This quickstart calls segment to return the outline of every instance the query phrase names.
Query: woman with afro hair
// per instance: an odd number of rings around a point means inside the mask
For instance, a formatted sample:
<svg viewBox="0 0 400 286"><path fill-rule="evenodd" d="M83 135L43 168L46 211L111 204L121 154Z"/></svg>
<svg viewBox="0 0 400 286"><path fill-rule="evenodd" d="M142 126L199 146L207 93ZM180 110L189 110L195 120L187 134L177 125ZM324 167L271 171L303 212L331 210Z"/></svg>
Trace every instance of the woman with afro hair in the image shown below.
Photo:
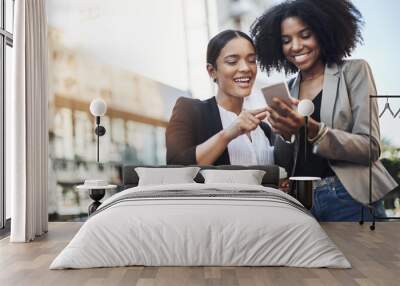
<svg viewBox="0 0 400 286"><path fill-rule="evenodd" d="M319 221L355 221L360 219L361 211L369 201L369 165L372 160L372 198L377 216L385 216L383 206L378 200L396 187L396 183L379 161L380 151L380 139L377 101L368 97L377 93L371 70L366 60L346 60L358 43L362 43L361 26L363 22L361 14L351 2L346 0L294 0L281 3L267 10L251 27L251 34L254 39L260 68L269 74L272 70L283 71L287 74L298 73L289 83L293 106L275 97L268 110L269 114L268 119L273 131L281 135L276 138L275 147L279 152L278 156L292 176L314 176L323 178L315 184L314 189L312 213ZM292 107L305 98L313 101L315 109L308 121L308 135L306 140L303 130L305 119ZM371 115L371 153L370 150L369 121ZM367 219L371 219L370 213L366 211ZM306 149L308 157L303 157Z"/></svg>

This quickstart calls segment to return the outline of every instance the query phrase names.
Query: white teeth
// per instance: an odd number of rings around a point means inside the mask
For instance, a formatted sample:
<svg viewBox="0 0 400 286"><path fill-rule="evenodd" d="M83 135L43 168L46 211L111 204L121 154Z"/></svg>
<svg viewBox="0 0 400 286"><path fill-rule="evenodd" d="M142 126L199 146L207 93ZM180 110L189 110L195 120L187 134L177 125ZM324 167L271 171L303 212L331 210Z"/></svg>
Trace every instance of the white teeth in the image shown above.
<svg viewBox="0 0 400 286"><path fill-rule="evenodd" d="M299 62L303 61L307 58L308 54L301 54L303 55L294 56L295 60Z"/></svg>
<svg viewBox="0 0 400 286"><path fill-rule="evenodd" d="M249 77L242 77L244 78L238 78L233 80L236 82L243 82L247 83L251 80L250 79Z"/></svg>

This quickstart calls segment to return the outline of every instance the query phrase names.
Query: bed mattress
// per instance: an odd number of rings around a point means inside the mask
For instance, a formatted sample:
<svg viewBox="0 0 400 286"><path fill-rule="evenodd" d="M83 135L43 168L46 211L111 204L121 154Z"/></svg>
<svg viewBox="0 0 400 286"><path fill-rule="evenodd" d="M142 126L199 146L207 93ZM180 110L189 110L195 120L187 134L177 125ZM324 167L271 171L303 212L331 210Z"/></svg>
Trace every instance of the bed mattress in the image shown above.
<svg viewBox="0 0 400 286"><path fill-rule="evenodd" d="M277 189L252 185L226 184L194 184L185 184L146 186L131 188L117 194L106 200L81 228L72 240L50 265L50 269L109 267L136 265L155 266L279 266L349 268L350 264L343 254L332 241L311 214L295 199Z"/></svg>

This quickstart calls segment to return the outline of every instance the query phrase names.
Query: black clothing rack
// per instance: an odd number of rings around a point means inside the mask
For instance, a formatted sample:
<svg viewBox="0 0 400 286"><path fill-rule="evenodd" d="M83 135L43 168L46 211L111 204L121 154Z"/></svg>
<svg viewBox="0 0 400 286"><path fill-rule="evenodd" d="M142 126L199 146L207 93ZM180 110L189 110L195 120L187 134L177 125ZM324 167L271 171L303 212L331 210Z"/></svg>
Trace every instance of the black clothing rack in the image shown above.
<svg viewBox="0 0 400 286"><path fill-rule="evenodd" d="M380 217L375 215L375 206L373 206L372 201L372 163L371 156L372 152L371 135L372 123L371 125L372 117L372 108L371 99L376 98L386 98L387 100L390 98L400 98L400 95L369 95L370 104L369 105L369 154L370 158L369 163L369 202L367 206L372 216L372 223L370 226L370 230L375 230L375 224L376 220L396 220L400 219L400 217ZM362 225L364 222L364 204L361 208L361 215L359 223ZM396 115L398 114L397 112Z"/></svg>

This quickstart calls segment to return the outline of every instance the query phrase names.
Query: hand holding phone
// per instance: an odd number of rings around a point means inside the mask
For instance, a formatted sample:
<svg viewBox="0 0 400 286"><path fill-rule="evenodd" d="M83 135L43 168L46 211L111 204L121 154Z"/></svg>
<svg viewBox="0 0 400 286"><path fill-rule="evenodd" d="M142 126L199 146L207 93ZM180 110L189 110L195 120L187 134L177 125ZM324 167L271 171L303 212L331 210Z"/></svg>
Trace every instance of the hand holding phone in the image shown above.
<svg viewBox="0 0 400 286"><path fill-rule="evenodd" d="M272 85L268 86L262 89L262 91L268 105L268 121L273 131L283 136L287 140L292 137L292 135L296 133L301 126L303 125L304 119L297 111L298 100L291 97L289 91L286 81ZM274 98L279 98L279 100L274 100Z"/></svg>
<svg viewBox="0 0 400 286"><path fill-rule="evenodd" d="M262 92L269 107L273 105L273 97L277 97L284 101L290 106L292 106L293 102L292 104L290 93L286 82L282 82L275 84L265 87L261 89Z"/></svg>

